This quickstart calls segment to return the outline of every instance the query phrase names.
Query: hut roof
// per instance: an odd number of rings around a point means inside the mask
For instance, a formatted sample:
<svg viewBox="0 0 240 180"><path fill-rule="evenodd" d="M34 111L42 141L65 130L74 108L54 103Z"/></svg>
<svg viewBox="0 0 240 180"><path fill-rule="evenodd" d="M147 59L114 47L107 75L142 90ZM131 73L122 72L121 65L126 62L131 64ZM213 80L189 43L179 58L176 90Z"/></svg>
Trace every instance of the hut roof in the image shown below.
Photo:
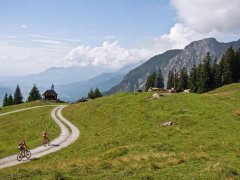
<svg viewBox="0 0 240 180"><path fill-rule="evenodd" d="M44 94L43 92L43 96L48 95L53 96L57 96L58 95L55 91L51 89L52 90L47 90Z"/></svg>

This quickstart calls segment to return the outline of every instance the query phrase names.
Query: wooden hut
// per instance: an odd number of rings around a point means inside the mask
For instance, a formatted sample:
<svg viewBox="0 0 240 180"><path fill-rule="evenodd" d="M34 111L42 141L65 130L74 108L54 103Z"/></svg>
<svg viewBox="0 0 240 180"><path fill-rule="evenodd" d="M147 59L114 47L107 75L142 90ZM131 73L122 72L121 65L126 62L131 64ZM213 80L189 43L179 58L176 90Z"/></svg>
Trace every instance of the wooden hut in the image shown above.
<svg viewBox="0 0 240 180"><path fill-rule="evenodd" d="M57 95L59 95L55 92L54 87L54 86L52 83L51 89L45 91L45 93L43 93L43 96L44 100L52 100L56 101L57 99Z"/></svg>

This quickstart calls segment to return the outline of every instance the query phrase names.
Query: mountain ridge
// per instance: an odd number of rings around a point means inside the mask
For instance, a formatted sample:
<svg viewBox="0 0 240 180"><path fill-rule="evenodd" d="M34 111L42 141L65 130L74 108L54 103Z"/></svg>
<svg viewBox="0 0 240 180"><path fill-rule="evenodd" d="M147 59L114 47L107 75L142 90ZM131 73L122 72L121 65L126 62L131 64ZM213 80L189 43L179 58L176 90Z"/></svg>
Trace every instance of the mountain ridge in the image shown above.
<svg viewBox="0 0 240 180"><path fill-rule="evenodd" d="M228 48L232 46L235 50L240 47L240 39L236 41L228 42L226 43L217 41L215 38L207 38L200 40L191 42L183 49L178 51L174 56L169 59L163 59L162 62L154 61L152 60L169 52L170 51L166 51L165 53L155 56L151 58L143 64L129 72L119 84L111 88L106 94L110 94L118 92L126 92L135 91L139 89L143 90L148 75L153 72L151 68L144 66L150 62L153 70L154 67L161 67L164 78L165 85L166 85L168 72L175 69L178 71L181 67L186 67L189 72L193 65L199 65L205 57L208 52L209 52L211 56L219 62L221 57L225 53ZM144 72L141 75L140 72ZM141 67L141 71L139 69Z"/></svg>

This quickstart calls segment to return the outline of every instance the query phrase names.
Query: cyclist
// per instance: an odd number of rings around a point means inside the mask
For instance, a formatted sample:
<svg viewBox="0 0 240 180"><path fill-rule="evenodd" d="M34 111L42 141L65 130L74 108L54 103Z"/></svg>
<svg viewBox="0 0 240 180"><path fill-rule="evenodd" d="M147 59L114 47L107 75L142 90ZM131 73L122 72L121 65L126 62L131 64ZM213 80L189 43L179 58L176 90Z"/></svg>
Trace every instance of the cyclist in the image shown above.
<svg viewBox="0 0 240 180"><path fill-rule="evenodd" d="M49 136L47 132L47 130L44 130L42 134L42 141L43 139L42 143L43 145L48 143L50 140L49 141Z"/></svg>
<svg viewBox="0 0 240 180"><path fill-rule="evenodd" d="M18 147L21 153L24 154L24 151L29 147L25 144L27 143L23 140L21 140L18 145Z"/></svg>

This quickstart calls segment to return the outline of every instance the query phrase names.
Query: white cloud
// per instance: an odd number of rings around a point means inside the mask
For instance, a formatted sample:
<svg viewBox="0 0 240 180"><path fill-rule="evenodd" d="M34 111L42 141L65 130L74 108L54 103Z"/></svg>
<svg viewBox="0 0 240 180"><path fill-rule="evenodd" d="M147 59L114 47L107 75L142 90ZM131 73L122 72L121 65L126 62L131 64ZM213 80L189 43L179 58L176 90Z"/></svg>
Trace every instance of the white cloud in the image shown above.
<svg viewBox="0 0 240 180"><path fill-rule="evenodd" d="M163 50L179 48L183 48L191 42L197 40L210 37L214 37L221 41L226 41L235 40L239 39L240 35L240 22L237 17L240 17L240 13L239 9L240 5L240 0L233 0L230 2L227 0L171 0L171 3L177 12L177 18L178 22L170 29L169 33L163 35L157 38L153 42L153 48L156 49Z"/></svg>
<svg viewBox="0 0 240 180"><path fill-rule="evenodd" d="M63 67L71 66L71 64L65 60L64 59L65 54L70 50L70 48L64 47L59 47L58 49L48 48L43 48L29 47L21 46L14 44L8 42L0 41L0 63L1 65L0 69L4 68L5 70L4 72L0 71L0 75L20 75L27 74L38 73L50 67L55 66L65 66Z"/></svg>
<svg viewBox="0 0 240 180"><path fill-rule="evenodd" d="M28 26L23 24L22 26L21 24L21 28L26 29L28 28Z"/></svg>
<svg viewBox="0 0 240 180"><path fill-rule="evenodd" d="M65 59L69 60L69 61L82 66L86 66L93 65L91 66L103 65L108 67L117 68L118 68L124 65L131 63L139 62L140 60L144 60L148 58L152 55L152 52L146 49L129 49L123 48L119 45L118 41L111 43L107 41L105 41L101 46L97 47L92 47L84 45L79 46L73 49L66 55Z"/></svg>
<svg viewBox="0 0 240 180"><path fill-rule="evenodd" d="M177 11L178 19L182 23L187 26L195 30L206 33L214 31L225 33L239 31L240 25L239 16L240 18L240 13L239 9L240 5L240 0L230 0L232 1L226 0L171 0L171 3Z"/></svg>
<svg viewBox="0 0 240 180"><path fill-rule="evenodd" d="M201 39L208 36L209 35L204 36L204 35L200 33L195 31L188 27L183 25L184 24L176 23L170 30L170 32L159 37L154 39L152 47L156 50L158 49L161 52L165 51L169 49L180 49L184 47L190 42Z"/></svg>

